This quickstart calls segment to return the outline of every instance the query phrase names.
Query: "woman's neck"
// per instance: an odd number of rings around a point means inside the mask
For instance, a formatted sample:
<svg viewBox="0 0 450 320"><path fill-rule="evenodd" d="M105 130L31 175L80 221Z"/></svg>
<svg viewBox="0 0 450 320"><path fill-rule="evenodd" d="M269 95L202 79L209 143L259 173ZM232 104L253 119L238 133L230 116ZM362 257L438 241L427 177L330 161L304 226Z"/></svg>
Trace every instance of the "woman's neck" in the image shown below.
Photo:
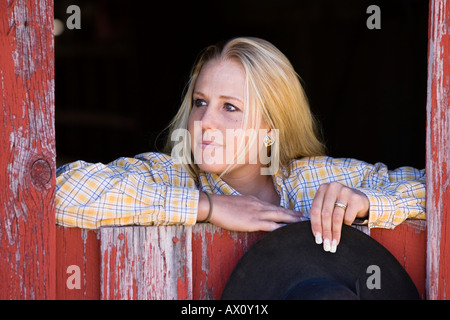
<svg viewBox="0 0 450 320"><path fill-rule="evenodd" d="M268 175L261 175L260 171L261 167L257 165L253 166L246 166L245 170L236 170L237 172L233 171L222 176L222 179L228 184L240 193L244 195L251 195L256 197L261 200L277 205L280 205L280 198L274 186L272 176Z"/></svg>

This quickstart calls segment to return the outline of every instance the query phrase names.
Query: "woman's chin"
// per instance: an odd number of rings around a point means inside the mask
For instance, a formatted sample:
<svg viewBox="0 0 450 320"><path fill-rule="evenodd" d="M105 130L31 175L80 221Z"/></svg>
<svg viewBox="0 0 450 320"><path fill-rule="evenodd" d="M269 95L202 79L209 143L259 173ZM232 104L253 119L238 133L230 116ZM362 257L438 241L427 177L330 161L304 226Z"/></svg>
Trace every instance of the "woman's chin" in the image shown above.
<svg viewBox="0 0 450 320"><path fill-rule="evenodd" d="M209 163L202 162L201 164L197 164L198 167L203 171L220 175L223 171L224 172L227 166L223 164Z"/></svg>

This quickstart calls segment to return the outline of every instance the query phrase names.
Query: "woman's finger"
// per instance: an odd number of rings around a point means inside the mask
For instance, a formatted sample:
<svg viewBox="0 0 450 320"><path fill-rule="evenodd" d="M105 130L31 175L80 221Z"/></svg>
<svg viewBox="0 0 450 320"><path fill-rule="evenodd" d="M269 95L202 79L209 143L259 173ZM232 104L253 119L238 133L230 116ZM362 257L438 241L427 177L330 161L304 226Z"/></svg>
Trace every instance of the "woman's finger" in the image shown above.
<svg viewBox="0 0 450 320"><path fill-rule="evenodd" d="M332 239L330 252L335 253L337 249L337 245L339 244L341 236L342 226L346 212L347 208L340 206L335 206L334 209L333 213L332 226ZM339 200L336 202L346 206L347 201L343 200Z"/></svg>
<svg viewBox="0 0 450 320"><path fill-rule="evenodd" d="M322 205L326 190L327 185L321 185L317 191L312 203L310 211L310 216L312 232L315 238L317 244L323 244L322 227Z"/></svg>
<svg viewBox="0 0 450 320"><path fill-rule="evenodd" d="M322 208L322 219L323 241L324 251L332 251L336 246L336 240L333 244L333 231L335 228L338 233L339 226L334 226L335 223L339 223L339 219L343 219L343 213L336 209L335 205L340 196L343 185L339 183L335 183L333 182L328 185L323 201Z"/></svg>

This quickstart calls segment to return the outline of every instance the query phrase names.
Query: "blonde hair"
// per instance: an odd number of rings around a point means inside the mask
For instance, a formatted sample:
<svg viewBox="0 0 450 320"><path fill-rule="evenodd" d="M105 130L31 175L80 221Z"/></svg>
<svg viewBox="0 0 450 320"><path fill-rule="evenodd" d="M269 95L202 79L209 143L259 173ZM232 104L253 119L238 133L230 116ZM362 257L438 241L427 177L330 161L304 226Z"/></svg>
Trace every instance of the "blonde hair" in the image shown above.
<svg viewBox="0 0 450 320"><path fill-rule="evenodd" d="M201 54L191 73L180 109L169 126L170 130L165 152L170 153L176 142L171 140L172 133L177 129L187 129L189 117L193 103L193 93L197 79L204 65L210 61L231 59L240 63L245 70L246 78L246 104L251 103L248 99L251 91L256 108L245 108L246 110L253 109L252 116L247 111L244 115L244 129L248 126L250 120L252 126L257 126L260 118L272 129L278 129L278 138L273 147L272 154L278 156L278 160L272 157L272 161L279 161L279 167L288 170L290 161L298 158L325 155L325 147L318 137L318 125L311 112L308 101L300 82L300 78L285 55L269 42L258 38L250 37L240 37L232 39L223 45L215 45L207 47ZM188 137L184 137L183 154L185 158L182 163L193 176L197 176L199 169L192 159Z"/></svg>

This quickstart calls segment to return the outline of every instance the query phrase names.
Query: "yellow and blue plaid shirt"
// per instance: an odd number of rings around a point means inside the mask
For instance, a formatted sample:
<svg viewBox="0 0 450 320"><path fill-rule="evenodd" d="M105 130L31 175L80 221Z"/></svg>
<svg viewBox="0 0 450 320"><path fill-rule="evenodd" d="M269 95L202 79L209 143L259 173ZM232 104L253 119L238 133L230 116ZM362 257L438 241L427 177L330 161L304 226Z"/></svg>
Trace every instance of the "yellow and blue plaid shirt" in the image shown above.
<svg viewBox="0 0 450 320"><path fill-rule="evenodd" d="M168 225L172 224L195 225L197 218L199 190L210 193L228 195L240 195L216 174L201 173L197 180L190 176L179 164L175 164L169 155L158 153L144 153L132 158L120 158L106 165L99 163L93 164L79 161L59 167L57 174L56 210L56 221L59 225L92 229L105 226L140 225ZM308 216L315 193L321 184L336 181L362 192L369 198L370 208L368 223L369 227L393 228L408 218L425 219L425 172L411 167L403 167L391 171L382 163L372 164L352 159L338 159L327 157L310 157L291 161L290 174L286 178L281 171L273 177L275 186L281 198L280 206L304 213Z"/></svg>

